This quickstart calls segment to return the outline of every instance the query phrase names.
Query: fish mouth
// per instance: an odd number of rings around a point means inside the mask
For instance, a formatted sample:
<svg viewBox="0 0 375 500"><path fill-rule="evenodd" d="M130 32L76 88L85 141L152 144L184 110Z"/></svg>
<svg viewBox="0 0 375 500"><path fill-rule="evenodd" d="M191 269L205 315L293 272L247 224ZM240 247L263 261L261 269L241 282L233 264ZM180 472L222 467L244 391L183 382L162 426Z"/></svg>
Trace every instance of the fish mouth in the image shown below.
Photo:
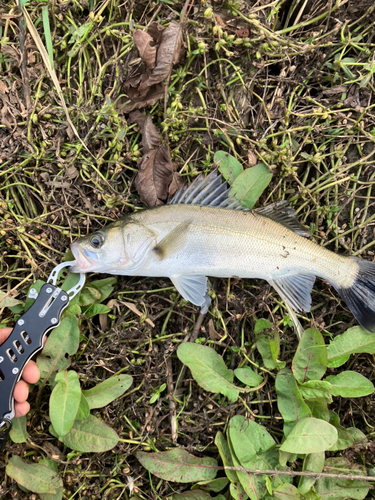
<svg viewBox="0 0 375 500"><path fill-rule="evenodd" d="M71 245L71 250L75 259L75 265L72 266L70 270L73 273L84 273L89 272L92 267L98 262L98 255L94 252L83 249L79 246L77 242L76 242Z"/></svg>

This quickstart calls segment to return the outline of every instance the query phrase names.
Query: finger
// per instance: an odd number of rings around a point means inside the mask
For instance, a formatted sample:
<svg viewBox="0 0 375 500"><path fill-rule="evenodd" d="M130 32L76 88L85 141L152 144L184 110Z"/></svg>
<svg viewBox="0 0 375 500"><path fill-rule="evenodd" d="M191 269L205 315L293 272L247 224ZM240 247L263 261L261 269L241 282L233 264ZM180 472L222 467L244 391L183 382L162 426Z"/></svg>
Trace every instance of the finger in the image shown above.
<svg viewBox="0 0 375 500"><path fill-rule="evenodd" d="M25 402L27 400L29 393L29 387L27 383L23 380L20 380L16 385L14 389L13 396L16 402L21 403Z"/></svg>
<svg viewBox="0 0 375 500"><path fill-rule="evenodd" d="M4 342L9 336L12 331L12 328L3 328L1 329L0 330L0 344Z"/></svg>
<svg viewBox="0 0 375 500"><path fill-rule="evenodd" d="M15 417L18 418L24 416L29 412L30 408L30 406L28 402L26 400L25 402L19 403L15 403Z"/></svg>
<svg viewBox="0 0 375 500"><path fill-rule="evenodd" d="M28 383L30 384L34 384L38 381L40 377L40 373L38 368L35 362L31 360L32 361L29 361L27 365L26 365L22 374L22 379Z"/></svg>

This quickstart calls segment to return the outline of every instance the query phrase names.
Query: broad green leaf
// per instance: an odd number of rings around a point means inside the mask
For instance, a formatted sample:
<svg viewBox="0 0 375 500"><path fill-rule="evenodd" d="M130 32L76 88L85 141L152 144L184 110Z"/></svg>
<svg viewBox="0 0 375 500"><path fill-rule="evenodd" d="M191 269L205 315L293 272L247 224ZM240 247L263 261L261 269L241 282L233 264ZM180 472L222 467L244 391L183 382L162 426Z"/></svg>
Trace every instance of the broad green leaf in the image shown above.
<svg viewBox="0 0 375 500"><path fill-rule="evenodd" d="M230 487L229 488L231 497L235 500L247 500L248 497L243 488L241 484L238 479L238 482L232 483L230 483Z"/></svg>
<svg viewBox="0 0 375 500"><path fill-rule="evenodd" d="M273 490L273 494L275 499L280 500L300 500L301 496L299 492L296 487L291 484L287 483L283 483Z"/></svg>
<svg viewBox="0 0 375 500"><path fill-rule="evenodd" d="M292 362L292 369L294 377L302 384L310 380L320 380L323 376L327 367L327 349L323 337L319 331L314 328L306 329L303 334Z"/></svg>
<svg viewBox="0 0 375 500"><path fill-rule="evenodd" d="M259 454L271 448L275 445L275 441L262 426L250 420L246 420L243 416L237 415L232 418L229 422L228 431L228 436L230 440L231 446L237 458L243 467L252 468L247 465L254 459L255 455Z"/></svg>
<svg viewBox="0 0 375 500"><path fill-rule="evenodd" d="M260 499L262 495L266 492L265 482L264 481L263 476L257 476L253 474L245 472L236 471L238 478L243 489L248 497L252 500L256 500ZM232 457L234 467L240 467L242 466L237 457L232 447L231 441L229 441L229 447Z"/></svg>
<svg viewBox="0 0 375 500"><path fill-rule="evenodd" d="M215 444L217 447L222 461L224 466L230 467L234 467L228 443L223 434L219 431L216 435L215 440ZM238 483L238 478L236 472L231 470L226 470L225 472L229 480L233 483Z"/></svg>
<svg viewBox="0 0 375 500"><path fill-rule="evenodd" d="M372 383L365 377L359 373L352 371L345 371L335 375L326 377L326 381L332 384L332 392L333 396L339 396L351 398L359 397L363 397L373 393L374 387Z"/></svg>
<svg viewBox="0 0 375 500"><path fill-rule="evenodd" d="M116 283L117 279L112 277L108 278L106 278L101 280L97 280L90 283L90 288L94 288L100 292L100 301L102 302L108 298L111 294L112 293L114 288L113 285Z"/></svg>
<svg viewBox="0 0 375 500"><path fill-rule="evenodd" d="M100 314L104 314L108 313L112 310L104 304L94 303L84 310L85 317L88 319Z"/></svg>
<svg viewBox="0 0 375 500"><path fill-rule="evenodd" d="M243 383L248 386L252 387L256 387L262 383L263 382L263 378L259 375L254 372L250 367L246 366L245 367L236 369L234 371L235 376Z"/></svg>
<svg viewBox="0 0 375 500"><path fill-rule="evenodd" d="M332 402L332 385L325 380L310 380L302 384L298 385L301 396L305 399L311 399L324 398L328 403Z"/></svg>
<svg viewBox="0 0 375 500"><path fill-rule="evenodd" d="M107 405L119 397L122 396L131 385L133 380L131 376L121 374L116 376L112 377L97 385L91 389L82 391L88 403L90 409L97 408L101 408Z"/></svg>
<svg viewBox="0 0 375 500"><path fill-rule="evenodd" d="M81 307L90 305L94 303L95 302L100 300L101 296L100 292L95 288L89 286L85 286L79 295L79 304Z"/></svg>
<svg viewBox="0 0 375 500"><path fill-rule="evenodd" d="M63 492L64 490L63 485L55 491L57 492L52 494L50 493L39 493L40 499L43 500L62 500L63 496ZM43 465L47 467L57 474L58 472L58 464L48 457L43 457L39 462L40 465Z"/></svg>
<svg viewBox="0 0 375 500"><path fill-rule="evenodd" d="M226 477L220 477L222 478L218 478L211 480L201 481L192 486L192 489L197 489L199 488L206 491L211 491L215 493L217 493L221 491L228 485L229 481Z"/></svg>
<svg viewBox="0 0 375 500"><path fill-rule="evenodd" d="M241 201L242 205L251 210L261 195L272 179L272 174L264 164L259 164L247 169L236 177L232 185L231 192L237 199Z"/></svg>
<svg viewBox="0 0 375 500"><path fill-rule="evenodd" d="M70 359L67 357L76 353L79 345L79 330L77 320L75 317L70 316L64 318L61 323L57 328L53 329L48 338L43 350L37 359L37 364L40 371L42 381L53 383L56 373L59 371L67 369L70 365Z"/></svg>
<svg viewBox="0 0 375 500"><path fill-rule="evenodd" d="M180 483L187 483L210 480L216 478L217 470L209 468L217 465L217 461L209 457L198 458L192 455L182 448L176 448L168 451L157 453L149 453L140 451L136 453L136 457L147 470L156 476L167 481L174 481Z"/></svg>
<svg viewBox="0 0 375 500"><path fill-rule="evenodd" d="M263 360L265 367L270 370L277 368L276 360L279 354L280 348L280 344L278 332L274 329L272 325L269 321L263 319L259 319L255 324L254 333L256 338L256 342L257 348L261 355Z"/></svg>
<svg viewBox="0 0 375 500"><path fill-rule="evenodd" d="M353 446L354 442L354 440L351 435L343 426L339 425L335 425L335 429L336 428L338 433L338 437L337 441L329 450L330 452L344 450Z"/></svg>
<svg viewBox="0 0 375 500"><path fill-rule="evenodd" d="M284 433L286 437L289 434L296 422L311 416L311 411L302 398L298 388L297 383L291 371L287 369L282 369L277 375L275 383L275 387L277 395L277 402L278 408L284 420Z"/></svg>
<svg viewBox="0 0 375 500"><path fill-rule="evenodd" d="M185 343L178 346L177 355L181 362L188 366L191 371L193 377L202 388L208 391L215 393L219 392L233 402L237 400L240 391L233 386L233 371L227 368L222 358L211 348L199 344Z"/></svg>
<svg viewBox="0 0 375 500"><path fill-rule="evenodd" d="M87 419L78 421L78 420L75 421L73 426L67 434L59 437L60 441L73 450L80 452L93 452L98 453L110 450L116 446L118 439L116 432L99 419L92 415L90 415Z"/></svg>
<svg viewBox="0 0 375 500"><path fill-rule="evenodd" d="M23 302L10 295L7 296L7 292L4 292L0 290L0 309L3 308L10 308L23 303Z"/></svg>
<svg viewBox="0 0 375 500"><path fill-rule="evenodd" d="M375 354L375 334L371 334L361 327L357 326L349 329L345 332L337 337L327 346L328 362L328 367L333 368L343 365L349 358L351 354L360 353L364 353Z"/></svg>
<svg viewBox="0 0 375 500"><path fill-rule="evenodd" d="M349 498L355 500L361 500L366 498L369 491L369 485L367 481L343 479L335 478L319 478L315 484L315 490L322 498L332 500L344 500ZM336 458L329 458L326 460L323 472L333 474L343 474L366 475L365 467L355 464L351 464L345 457L338 457Z"/></svg>
<svg viewBox="0 0 375 500"><path fill-rule="evenodd" d="M212 498L209 493L201 489L197 489L193 490L189 490L182 493L175 493L170 497L174 500L212 500Z"/></svg>
<svg viewBox="0 0 375 500"><path fill-rule="evenodd" d="M72 427L74 422L80 405L81 395L80 385L77 373L74 371L63 371L56 374L55 380L57 383L52 392L50 398L49 413L52 425L59 436L64 436Z"/></svg>
<svg viewBox="0 0 375 500"><path fill-rule="evenodd" d="M217 151L214 156L214 162L219 165L219 171L223 174L224 178L228 181L229 185L232 185L235 179L243 172L243 168L241 164L234 157L228 153L224 151Z"/></svg>
<svg viewBox="0 0 375 500"><path fill-rule="evenodd" d="M6 474L17 482L17 483L33 493L44 494L55 494L63 486L62 481L58 474L57 474L49 468L43 465L37 464L28 464L22 461L20 457L16 456L12 456L9 461L6 467Z"/></svg>
<svg viewBox="0 0 375 500"><path fill-rule="evenodd" d="M29 437L29 435L27 431L26 424L27 421L26 416L22 416L24 417L14 418L12 421L12 428L10 432L10 436L11 440L15 443L25 443Z"/></svg>
<svg viewBox="0 0 375 500"><path fill-rule="evenodd" d="M330 449L336 442L338 438L338 434L336 428L327 422L311 417L309 418L305 418L297 422L280 448L283 451L300 454L319 453Z"/></svg>
<svg viewBox="0 0 375 500"><path fill-rule="evenodd" d="M327 401L323 398L314 398L316 399L307 400L305 401L311 411L311 416L329 422L330 418L330 413L328 409Z"/></svg>
<svg viewBox="0 0 375 500"><path fill-rule="evenodd" d="M303 467L303 472L322 472L324 466L325 458L325 452L320 452L318 453L314 453L308 454L304 460ZM306 494L312 487L315 483L317 479L316 477L300 477L298 489L301 494Z"/></svg>
<svg viewBox="0 0 375 500"><path fill-rule="evenodd" d="M351 427L346 429L348 433L352 436L355 445L356 444L361 443L361 444L366 445L367 443L367 437L363 432L358 429L354 427Z"/></svg>
<svg viewBox="0 0 375 500"><path fill-rule="evenodd" d="M78 411L76 417L77 420L83 420L89 417L90 413L90 408L88 403L82 391L81 393L81 397L79 406Z"/></svg>

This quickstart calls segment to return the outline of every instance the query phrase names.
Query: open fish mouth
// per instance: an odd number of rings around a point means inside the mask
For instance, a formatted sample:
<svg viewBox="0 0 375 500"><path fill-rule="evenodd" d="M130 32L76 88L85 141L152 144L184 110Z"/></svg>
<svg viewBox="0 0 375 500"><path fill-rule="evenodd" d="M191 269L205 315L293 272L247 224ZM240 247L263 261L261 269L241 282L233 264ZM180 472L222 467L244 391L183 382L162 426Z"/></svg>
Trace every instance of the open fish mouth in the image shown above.
<svg viewBox="0 0 375 500"><path fill-rule="evenodd" d="M98 255L94 252L93 252L80 248L76 241L71 245L71 249L75 260L75 265L71 267L71 272L76 273L81 273L88 272L98 261Z"/></svg>

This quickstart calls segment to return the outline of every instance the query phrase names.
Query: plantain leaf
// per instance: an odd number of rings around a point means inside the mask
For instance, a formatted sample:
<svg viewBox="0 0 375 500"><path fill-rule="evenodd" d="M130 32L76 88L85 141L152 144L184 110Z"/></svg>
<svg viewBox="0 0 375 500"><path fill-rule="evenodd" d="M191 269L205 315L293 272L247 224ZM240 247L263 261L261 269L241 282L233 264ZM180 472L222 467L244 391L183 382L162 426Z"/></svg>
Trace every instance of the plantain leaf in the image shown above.
<svg viewBox="0 0 375 500"><path fill-rule="evenodd" d="M131 385L133 380L131 376L121 374L116 376L112 377L97 385L91 389L82 391L88 404L90 409L97 408L101 408L107 405L119 397L122 396Z"/></svg>
<svg viewBox="0 0 375 500"><path fill-rule="evenodd" d="M59 436L64 436L72 427L77 414L81 399L81 391L77 373L74 371L61 371L56 376L55 380L57 383L53 390L50 398L49 413L52 425Z"/></svg>
<svg viewBox="0 0 375 500"><path fill-rule="evenodd" d="M326 381L332 384L332 392L333 396L339 396L351 398L357 397L361 397L366 396L373 393L374 389L372 382L365 377L359 373L352 371L343 371L337 375L333 375L326 377Z"/></svg>
<svg viewBox="0 0 375 500"><path fill-rule="evenodd" d="M348 329L347 331L342 334L337 336L327 347L328 361L328 367L333 368L338 367L347 362L351 354L364 353L375 354L375 334L371 334L361 327L357 326Z"/></svg>
<svg viewBox="0 0 375 500"><path fill-rule="evenodd" d="M255 205L261 195L272 179L272 174L265 165L261 163L252 167L247 169L236 177L232 185L231 193L239 200L240 200L243 206L250 209Z"/></svg>
<svg viewBox="0 0 375 500"><path fill-rule="evenodd" d="M309 418L305 418L297 422L280 448L280 450L291 453L303 454L316 453L322 452L328 450L337 442L338 436L336 428L332 425L322 420L311 417Z"/></svg>
<svg viewBox="0 0 375 500"><path fill-rule="evenodd" d="M327 367L327 349L323 337L319 331L314 328L306 329L303 334L292 362L292 369L294 377L302 384L311 380L320 380L323 376Z"/></svg>
<svg viewBox="0 0 375 500"><path fill-rule="evenodd" d="M243 168L241 164L233 156L228 153L224 151L217 151L214 155L214 162L219 165L219 170L223 175L224 178L228 181L229 185L232 185L235 179L243 172Z"/></svg>

